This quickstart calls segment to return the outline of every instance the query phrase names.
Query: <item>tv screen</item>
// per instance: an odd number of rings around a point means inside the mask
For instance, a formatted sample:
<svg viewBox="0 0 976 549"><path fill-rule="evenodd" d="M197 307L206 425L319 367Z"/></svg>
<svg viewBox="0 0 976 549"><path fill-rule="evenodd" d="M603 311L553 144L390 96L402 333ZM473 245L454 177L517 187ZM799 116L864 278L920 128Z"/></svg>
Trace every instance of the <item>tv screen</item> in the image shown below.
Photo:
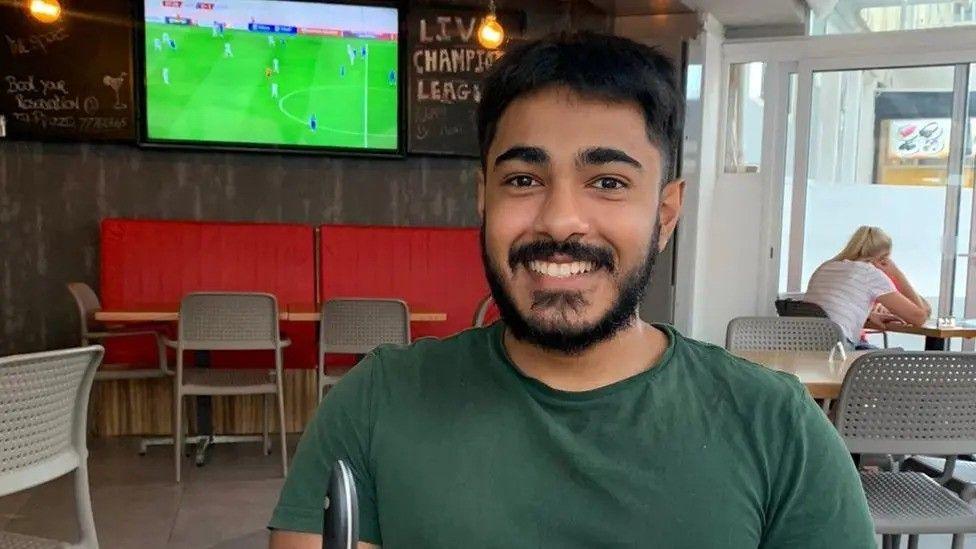
<svg viewBox="0 0 976 549"><path fill-rule="evenodd" d="M268 0L224 0L209 2L177 0L144 0L144 141L156 143L356 150L397 153L399 145L400 76L398 62L398 11L392 7Z"/></svg>

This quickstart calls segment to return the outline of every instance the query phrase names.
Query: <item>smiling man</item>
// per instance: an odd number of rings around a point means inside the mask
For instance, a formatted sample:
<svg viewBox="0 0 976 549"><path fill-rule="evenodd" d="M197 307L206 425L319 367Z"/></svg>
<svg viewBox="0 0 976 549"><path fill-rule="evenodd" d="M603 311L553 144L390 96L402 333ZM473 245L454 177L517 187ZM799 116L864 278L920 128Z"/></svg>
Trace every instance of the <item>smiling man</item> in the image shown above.
<svg viewBox="0 0 976 549"><path fill-rule="evenodd" d="M351 464L359 493L360 547L409 548L582 548L613 547L708 548L874 548L871 522L856 471L839 437L796 379L735 358L721 349L683 337L670 326L643 323L636 312L657 255L672 236L680 213L684 183L670 178L679 139L681 97L671 63L654 50L619 37L567 33L522 45L506 53L489 75L478 115L483 171L477 186L485 272L504 320L442 340L421 340L406 348L383 347L370 354L329 393L303 437L271 523L274 549L321 547L322 501L332 464L339 457Z"/></svg>

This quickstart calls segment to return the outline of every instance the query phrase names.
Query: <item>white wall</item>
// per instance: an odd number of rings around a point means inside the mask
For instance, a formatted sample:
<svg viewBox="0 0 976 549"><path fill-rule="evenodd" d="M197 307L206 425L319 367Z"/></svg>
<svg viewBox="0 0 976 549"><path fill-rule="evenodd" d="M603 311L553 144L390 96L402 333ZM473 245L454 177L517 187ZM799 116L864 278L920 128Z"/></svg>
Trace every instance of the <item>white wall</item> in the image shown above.
<svg viewBox="0 0 976 549"><path fill-rule="evenodd" d="M682 151L682 170L680 175L686 182L683 212L677 231L679 250L675 263L675 326L687 335L694 335L698 329L693 325L698 319L697 309L700 302L698 291L703 277L708 268L706 254L702 251L710 221L706 213L710 208L714 186L719 142L717 128L721 126L718 118L722 89L718 83L722 74L721 50L723 38L723 28L715 18L705 13L701 17L701 32L688 44L689 64L695 64L695 71L689 70L689 76L698 76L699 82L688 89L696 96L687 102L688 107Z"/></svg>
<svg viewBox="0 0 976 549"><path fill-rule="evenodd" d="M702 217L709 219L707 226L698 228L705 234L699 256L705 267L696 283L696 300L692 336L715 344L724 344L726 326L731 318L757 314L757 297L760 293L761 267L764 263L761 259L760 242L762 215L762 182L759 174L729 174L719 173L714 185L710 202L702 212Z"/></svg>
<svg viewBox="0 0 976 549"><path fill-rule="evenodd" d="M704 31L698 42L702 55L701 124L693 128L698 134L685 136L686 157L698 151L697 162L684 161L683 168L687 186L683 219L679 229L679 241L681 245L677 269L676 323L690 336L718 344L724 343L725 326L730 318L742 314L754 314L759 281L759 238L761 215L761 182L758 174L724 174L720 165L720 133L726 78L723 72L721 49L724 29L712 16L704 15ZM680 325L684 319L688 326Z"/></svg>

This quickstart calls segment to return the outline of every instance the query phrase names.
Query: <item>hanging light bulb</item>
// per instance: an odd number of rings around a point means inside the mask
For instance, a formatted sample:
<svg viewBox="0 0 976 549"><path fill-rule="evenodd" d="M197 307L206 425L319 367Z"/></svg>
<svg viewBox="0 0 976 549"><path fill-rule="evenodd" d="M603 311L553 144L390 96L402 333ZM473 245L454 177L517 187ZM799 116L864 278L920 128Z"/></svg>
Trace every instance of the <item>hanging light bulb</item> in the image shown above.
<svg viewBox="0 0 976 549"><path fill-rule="evenodd" d="M43 23L52 23L58 20L61 14L61 7L58 0L28 0L28 7L29 11L34 18Z"/></svg>
<svg viewBox="0 0 976 549"><path fill-rule="evenodd" d="M497 20L494 0L490 0L489 13L483 20L478 30L478 41L484 47L491 50L497 49L503 43L505 35L503 27Z"/></svg>

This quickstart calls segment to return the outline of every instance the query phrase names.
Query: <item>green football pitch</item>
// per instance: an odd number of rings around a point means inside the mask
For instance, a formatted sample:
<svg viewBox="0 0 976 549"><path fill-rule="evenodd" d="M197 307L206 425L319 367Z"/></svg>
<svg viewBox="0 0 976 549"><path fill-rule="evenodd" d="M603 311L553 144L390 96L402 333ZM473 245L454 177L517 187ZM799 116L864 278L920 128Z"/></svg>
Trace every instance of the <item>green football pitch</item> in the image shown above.
<svg viewBox="0 0 976 549"><path fill-rule="evenodd" d="M151 23L146 25L146 92L148 137L155 140L181 140L384 149L397 148L397 84L390 83L390 72L398 67L396 41L303 35L273 34L226 29L222 36L213 36L212 28ZM161 40L164 32L176 43L176 49ZM357 56L351 64L347 47L356 48ZM278 72L273 71L273 59L278 59ZM367 58L360 56L363 46L367 46ZM225 44L229 44L231 55L225 54ZM273 97L273 84L277 84L277 97ZM162 47L157 49L155 40L159 39Z"/></svg>

